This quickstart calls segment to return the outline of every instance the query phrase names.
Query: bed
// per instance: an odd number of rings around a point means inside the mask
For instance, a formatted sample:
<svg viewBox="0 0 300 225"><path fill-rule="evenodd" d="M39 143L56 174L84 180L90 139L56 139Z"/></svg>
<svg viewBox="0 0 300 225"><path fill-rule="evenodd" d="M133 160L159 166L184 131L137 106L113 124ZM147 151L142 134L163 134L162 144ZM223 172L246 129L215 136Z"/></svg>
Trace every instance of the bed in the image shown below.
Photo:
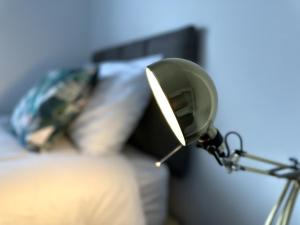
<svg viewBox="0 0 300 225"><path fill-rule="evenodd" d="M174 157L165 165L158 169L154 167L154 162L169 152L176 144L176 140L161 115L155 103L152 99L136 129L120 155L105 157L92 157L79 154L71 143L64 139L57 143L52 151L39 154L31 153L22 148L9 132L8 117L0 117L0 144L6 148L1 148L0 167L0 225L20 224L24 225L49 224L79 224L144 225L164 225L168 216L169 182L170 177L183 178L188 171L192 152L187 150L181 152ZM186 27L178 30L105 50L98 51L94 53L92 59L95 64L107 60L124 60L159 53L166 57L182 57L199 63L198 49L202 34L193 27ZM160 134L156 136L158 129Z"/></svg>

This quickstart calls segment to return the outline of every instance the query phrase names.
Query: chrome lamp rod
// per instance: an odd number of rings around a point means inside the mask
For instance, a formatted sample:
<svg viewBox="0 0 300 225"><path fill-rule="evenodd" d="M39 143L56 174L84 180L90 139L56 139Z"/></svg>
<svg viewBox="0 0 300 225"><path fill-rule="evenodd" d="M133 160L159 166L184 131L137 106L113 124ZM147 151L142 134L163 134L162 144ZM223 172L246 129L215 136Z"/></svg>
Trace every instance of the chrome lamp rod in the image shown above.
<svg viewBox="0 0 300 225"><path fill-rule="evenodd" d="M277 201L271 210L266 220L264 225L288 225L289 223L300 188L300 170L298 161L294 158L290 159L291 164L287 164L278 162L248 153L242 150L235 150L235 152L226 157L221 157L220 160L229 173L236 171L244 171L286 179L287 181L285 186ZM244 165L239 163L242 158L271 165L273 167L270 169L263 169Z"/></svg>

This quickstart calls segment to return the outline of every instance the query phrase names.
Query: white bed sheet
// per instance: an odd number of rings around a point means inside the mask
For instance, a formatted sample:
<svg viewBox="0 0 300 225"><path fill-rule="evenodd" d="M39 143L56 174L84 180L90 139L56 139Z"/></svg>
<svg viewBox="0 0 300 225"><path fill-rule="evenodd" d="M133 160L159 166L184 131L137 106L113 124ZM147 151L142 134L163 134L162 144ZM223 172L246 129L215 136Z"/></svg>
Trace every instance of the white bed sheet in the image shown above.
<svg viewBox="0 0 300 225"><path fill-rule="evenodd" d="M143 213L137 184L132 169L128 163L124 158L119 156L102 158L87 157L72 155L64 155L55 153L50 155L26 156L11 160L1 161L0 166L0 225L69 225L94 225L98 224L109 225L141 225L145 224L145 218Z"/></svg>
<svg viewBox="0 0 300 225"><path fill-rule="evenodd" d="M112 157L95 157L79 155L74 150L67 142L58 144L53 152L37 155L24 150L16 141L2 126L6 121L0 118L0 197L1 201L0 208L0 225L32 225L43 224L47 225L70 224L81 224L140 225L159 225L164 223L167 213L168 185L169 175L166 166L159 169L154 167L154 160L135 150L127 148L124 154Z"/></svg>
<svg viewBox="0 0 300 225"><path fill-rule="evenodd" d="M165 224L168 214L168 208L169 186L169 172L166 166L164 164L159 168L155 167L155 159L129 146L125 146L124 155L127 157L134 169L136 176L142 201L143 210L145 214L146 220L146 225L161 225Z"/></svg>

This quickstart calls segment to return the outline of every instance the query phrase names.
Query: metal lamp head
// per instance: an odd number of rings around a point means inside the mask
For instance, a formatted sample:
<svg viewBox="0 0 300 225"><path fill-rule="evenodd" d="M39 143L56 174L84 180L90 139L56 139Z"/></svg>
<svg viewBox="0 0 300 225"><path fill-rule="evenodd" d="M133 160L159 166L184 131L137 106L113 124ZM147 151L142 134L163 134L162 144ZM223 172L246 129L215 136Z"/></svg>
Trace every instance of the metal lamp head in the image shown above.
<svg viewBox="0 0 300 225"><path fill-rule="evenodd" d="M147 78L155 98L164 116L173 132L179 141L183 146L188 145L197 140L204 135L213 136L216 134L216 129L212 126L216 115L217 103L217 94L216 89L212 81L208 75L199 65L187 60L175 58L170 58L168 59L164 59L148 66L146 70Z"/></svg>

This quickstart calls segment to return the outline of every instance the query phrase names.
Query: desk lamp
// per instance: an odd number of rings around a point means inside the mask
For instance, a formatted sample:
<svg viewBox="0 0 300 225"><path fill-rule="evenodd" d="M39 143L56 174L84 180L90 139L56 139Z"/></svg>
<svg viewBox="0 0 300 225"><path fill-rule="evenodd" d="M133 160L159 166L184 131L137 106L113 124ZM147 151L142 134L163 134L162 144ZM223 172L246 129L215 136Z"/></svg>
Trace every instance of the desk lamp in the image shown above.
<svg viewBox="0 0 300 225"><path fill-rule="evenodd" d="M247 153L243 148L243 142L241 136L236 132L229 132L223 137L214 125L214 121L216 114L218 98L216 89L213 82L208 75L199 65L187 60L176 58L167 58L150 65L146 69L146 73L149 84L160 109L170 128L181 144L172 151L160 161L155 164L158 167L169 158L181 149L182 146L194 144L198 147L205 150L214 157L219 164L227 169L229 173L235 171L246 171L281 178L287 180L283 190L274 206L271 210L265 222L265 225L272 225L277 221L276 225L288 225L290 220L291 215L299 190L299 186L300 169L297 159L291 158L291 164L278 162ZM264 169L243 165L239 162L242 157L251 160L271 165L272 169ZM231 151L228 141L229 135L235 135L239 138L240 144L239 149Z"/></svg>

